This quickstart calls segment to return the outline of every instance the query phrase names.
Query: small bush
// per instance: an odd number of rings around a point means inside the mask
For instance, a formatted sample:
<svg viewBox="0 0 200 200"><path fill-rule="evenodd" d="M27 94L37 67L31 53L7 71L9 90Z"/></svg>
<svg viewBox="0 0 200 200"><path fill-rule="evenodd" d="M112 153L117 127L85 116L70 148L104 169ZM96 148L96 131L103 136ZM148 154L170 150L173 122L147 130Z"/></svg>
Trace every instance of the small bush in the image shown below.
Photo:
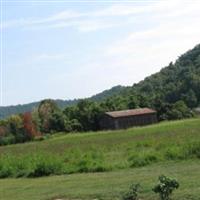
<svg viewBox="0 0 200 200"><path fill-rule="evenodd" d="M147 153L143 154L135 155L129 157L128 160L130 164L130 167L140 167L145 166L158 161L158 160L157 156L152 153Z"/></svg>
<svg viewBox="0 0 200 200"><path fill-rule="evenodd" d="M85 153L83 153L78 150L74 151L69 151L64 159L65 165L64 173L69 174L79 172L79 173L96 172L100 172L107 171L108 169L105 165L103 153L100 151L98 152L94 150L91 150Z"/></svg>
<svg viewBox="0 0 200 200"><path fill-rule="evenodd" d="M140 187L140 185L138 184L132 184L130 187L129 191L125 193L122 197L122 200L138 200L138 195Z"/></svg>
<svg viewBox="0 0 200 200"><path fill-rule="evenodd" d="M174 179L172 179L163 175L162 174L159 178L159 182L153 189L154 192L159 194L161 200L170 200L170 196L174 190L179 188L179 183Z"/></svg>
<svg viewBox="0 0 200 200"><path fill-rule="evenodd" d="M188 144L186 150L187 148L187 154L191 156L196 156L194 157L200 158L200 142L195 142Z"/></svg>
<svg viewBox="0 0 200 200"><path fill-rule="evenodd" d="M5 178L13 176L14 172L14 166L13 166L11 157L7 155L3 155L0 160L0 178Z"/></svg>
<svg viewBox="0 0 200 200"><path fill-rule="evenodd" d="M80 160L77 164L77 169L78 167L77 171L80 172L101 172L106 171L106 169L104 165L104 159L102 154L101 153L93 152L89 152L85 154L84 154Z"/></svg>
<svg viewBox="0 0 200 200"><path fill-rule="evenodd" d="M45 157L46 156L42 157L38 160L37 160L33 170L28 176L31 177L35 177L48 176L52 174L60 174L62 173L62 169L63 165L62 166L62 161L55 158L56 157L51 158L47 156Z"/></svg>
<svg viewBox="0 0 200 200"><path fill-rule="evenodd" d="M169 148L168 148L164 154L164 157L168 160L180 160L184 159L187 155L185 155L185 153L182 148L178 147L173 147L173 146Z"/></svg>
<svg viewBox="0 0 200 200"><path fill-rule="evenodd" d="M15 144L16 143L15 139L16 141L15 136L11 135L4 137L0 137L0 146L4 145Z"/></svg>
<svg viewBox="0 0 200 200"><path fill-rule="evenodd" d="M11 177L13 174L13 168L11 166L7 165L2 166L1 164L0 169L0 178L4 178Z"/></svg>
<svg viewBox="0 0 200 200"><path fill-rule="evenodd" d="M83 160L79 162L78 165L78 172L102 172L106 171L106 169L101 162L95 162Z"/></svg>
<svg viewBox="0 0 200 200"><path fill-rule="evenodd" d="M31 154L29 155L24 155L18 156L18 159L16 160L14 160L13 156L12 159L12 164L10 165L14 166L14 174L13 176L18 178L19 177L28 177L30 174L34 169L35 164L36 162L36 154ZM38 159L39 157L39 156L37 157Z"/></svg>
<svg viewBox="0 0 200 200"><path fill-rule="evenodd" d="M183 145L181 146L172 146L167 149L164 153L164 157L169 160L181 160L193 158L200 158L200 142L198 142L194 141L196 142L191 142Z"/></svg>

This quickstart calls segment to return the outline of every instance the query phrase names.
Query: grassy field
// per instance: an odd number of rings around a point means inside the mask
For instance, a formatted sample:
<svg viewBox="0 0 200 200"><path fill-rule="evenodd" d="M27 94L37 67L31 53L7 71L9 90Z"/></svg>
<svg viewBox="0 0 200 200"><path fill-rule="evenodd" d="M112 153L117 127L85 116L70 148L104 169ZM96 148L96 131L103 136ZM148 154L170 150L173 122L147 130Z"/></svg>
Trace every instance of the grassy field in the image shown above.
<svg viewBox="0 0 200 200"><path fill-rule="evenodd" d="M61 134L46 140L21 144L0 147L0 177L18 177L29 176L36 177L53 174L67 174L83 172L99 172L138 167L149 165L153 163L175 160L198 159L200 156L200 118L194 119L162 123L150 126L130 129L126 130L76 134Z"/></svg>
<svg viewBox="0 0 200 200"><path fill-rule="evenodd" d="M5 200L20 199L55 199L56 196L62 196L71 199L115 199L119 198L121 192L126 190L131 182L140 182L143 186L143 193L141 198L148 200L156 199L151 189L156 182L159 175L164 174L176 177L180 181L181 187L174 195L174 199L181 200L200 200L200 118L195 119L167 122L149 126L116 131L94 132L79 134L59 134L47 140L0 147L0 174L1 178L12 177L0 180L0 193ZM47 175L59 175L66 174L59 176L52 176L40 178L20 178L16 179L15 177L37 177Z"/></svg>
<svg viewBox="0 0 200 200"><path fill-rule="evenodd" d="M200 161L194 160L189 160L187 161L181 161L177 162L173 161L168 163L156 164L140 168L120 170L110 172L94 173L73 174L71 175L53 176L29 179L25 178L15 179L0 179L0 199L5 200L53 200L58 199L73 200L78 199L91 200L95 199L102 200L116 200L120 199L122 193L127 190L131 183L142 183L142 192L140 196L140 200L158 200L158 196L151 191L152 187L157 183L157 177L161 174L165 174L177 178L180 183L180 188L173 194L173 200L200 200Z"/></svg>

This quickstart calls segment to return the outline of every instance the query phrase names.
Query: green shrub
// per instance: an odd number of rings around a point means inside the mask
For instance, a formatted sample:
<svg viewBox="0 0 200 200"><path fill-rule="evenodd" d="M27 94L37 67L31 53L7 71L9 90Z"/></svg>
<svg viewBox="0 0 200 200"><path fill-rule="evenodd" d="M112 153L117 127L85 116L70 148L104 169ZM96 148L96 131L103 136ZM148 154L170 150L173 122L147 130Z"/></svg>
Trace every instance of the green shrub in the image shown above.
<svg viewBox="0 0 200 200"><path fill-rule="evenodd" d="M12 163L11 165L11 161L10 156L6 155L5 155L1 157L0 162L0 178L5 178L13 176L14 172L14 169Z"/></svg>
<svg viewBox="0 0 200 200"><path fill-rule="evenodd" d="M77 164L77 171L80 172L101 172L106 171L106 169L104 165L104 159L103 155L99 152L88 152L84 154Z"/></svg>
<svg viewBox="0 0 200 200"><path fill-rule="evenodd" d="M164 153L164 157L169 160L181 160L193 158L195 157L200 158L200 142L192 142L185 144L181 146L170 146Z"/></svg>
<svg viewBox="0 0 200 200"><path fill-rule="evenodd" d="M19 158L15 161L13 159L12 164L14 167L14 176L18 178L19 177L25 177L29 176L29 175L33 170L34 164L32 159L30 158L32 157L25 156L21 157L17 157Z"/></svg>
<svg viewBox="0 0 200 200"><path fill-rule="evenodd" d="M151 153L144 153L142 154L143 153L139 154L133 155L128 158L128 162L130 163L130 167L140 167L145 166L158 161L158 159L156 155L157 154Z"/></svg>
<svg viewBox="0 0 200 200"><path fill-rule="evenodd" d="M138 200L138 196L140 185L138 184L132 184L130 187L129 191L125 193L122 197L122 200Z"/></svg>
<svg viewBox="0 0 200 200"><path fill-rule="evenodd" d="M200 158L200 142L195 142L187 144L187 149L186 147L187 151L187 154L191 156L196 156L194 157Z"/></svg>
<svg viewBox="0 0 200 200"><path fill-rule="evenodd" d="M172 179L163 175L162 174L159 178L159 182L153 189L154 192L159 194L161 200L170 200L170 197L172 193L174 190L179 188L179 183L174 179Z"/></svg>
<svg viewBox="0 0 200 200"><path fill-rule="evenodd" d="M14 135L10 135L5 137L0 137L0 146L3 145L15 144L16 142L15 136Z"/></svg>
<svg viewBox="0 0 200 200"><path fill-rule="evenodd" d="M166 159L171 160L176 160L180 159L181 160L185 158L186 157L188 156L184 154L186 153L182 150L184 149L176 146L174 146L176 147L172 146L170 147L165 151L164 156Z"/></svg>
<svg viewBox="0 0 200 200"><path fill-rule="evenodd" d="M78 150L73 150L75 151L69 151L65 157L64 156L63 162L65 163L64 172L64 173L69 174L79 172L79 173L90 172L101 172L106 171L109 169L105 167L104 156L102 152L100 151L98 152L94 150L86 151L88 152L83 153Z"/></svg>
<svg viewBox="0 0 200 200"><path fill-rule="evenodd" d="M39 154L30 154L26 156L20 156L17 158L11 155L5 155L1 157L0 162L0 178L13 177L32 177L47 176L51 174L60 174L62 173L63 161L59 159L54 156L53 157L47 154L37 155Z"/></svg>
<svg viewBox="0 0 200 200"><path fill-rule="evenodd" d="M48 176L52 174L60 174L62 173L63 165L62 161L56 158L57 157L52 157L45 155L47 156L43 156L36 161L33 171L27 176L31 177L35 177Z"/></svg>
<svg viewBox="0 0 200 200"><path fill-rule="evenodd" d="M78 164L78 169L77 171L82 173L83 172L101 172L106 171L106 169L103 165L102 162L98 162L87 160L89 161L85 160L81 160Z"/></svg>
<svg viewBox="0 0 200 200"><path fill-rule="evenodd" d="M11 177L13 174L13 170L12 166L6 165L1 165L0 163L0 178L4 178Z"/></svg>

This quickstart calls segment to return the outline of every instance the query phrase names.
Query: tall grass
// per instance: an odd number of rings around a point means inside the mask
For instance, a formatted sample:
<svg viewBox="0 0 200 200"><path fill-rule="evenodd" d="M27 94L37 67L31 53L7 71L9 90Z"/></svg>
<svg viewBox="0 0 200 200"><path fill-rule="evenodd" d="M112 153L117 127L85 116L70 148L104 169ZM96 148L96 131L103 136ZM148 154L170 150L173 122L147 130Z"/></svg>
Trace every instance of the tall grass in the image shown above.
<svg viewBox="0 0 200 200"><path fill-rule="evenodd" d="M13 155L9 154L1 156L0 161L0 178L13 177L36 177L52 175L67 174L75 173L92 172L100 172L112 170L116 169L120 167L111 161L105 159L106 155L106 152L98 152L93 150L82 153L80 150L68 152L67 155L58 156L46 153L37 153L22 155L17 158ZM145 149L139 151L135 151L131 150L123 159L121 157L122 165L123 164L121 168L140 167L152 164L152 163L170 160L200 159L200 142L193 142L180 146L176 146L172 145L168 146L164 146L159 152L154 149Z"/></svg>
<svg viewBox="0 0 200 200"><path fill-rule="evenodd" d="M103 155L98 152L93 152L93 151L81 154L76 151L74 151L69 154L58 157L58 156L53 155L45 153L38 153L23 155L17 158L11 154L3 155L0 159L0 178L13 177L37 177L46 176L54 174L54 175L65 174L88 172L100 172L109 170L105 166Z"/></svg>

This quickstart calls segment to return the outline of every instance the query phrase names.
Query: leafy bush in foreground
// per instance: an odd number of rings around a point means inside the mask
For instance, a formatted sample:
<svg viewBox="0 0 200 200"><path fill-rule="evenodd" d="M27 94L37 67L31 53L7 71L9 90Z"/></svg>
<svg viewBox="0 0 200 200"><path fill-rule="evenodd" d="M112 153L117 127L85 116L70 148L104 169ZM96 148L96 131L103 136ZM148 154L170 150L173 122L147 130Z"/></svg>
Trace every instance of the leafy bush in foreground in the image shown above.
<svg viewBox="0 0 200 200"><path fill-rule="evenodd" d="M123 195L122 199L125 200L138 200L138 196L140 185L138 184L132 184L130 187L129 191Z"/></svg>
<svg viewBox="0 0 200 200"><path fill-rule="evenodd" d="M161 200L170 200L170 196L174 190L179 188L179 183L176 181L178 180L172 179L163 175L162 174L159 178L159 182L153 189L154 192L159 194Z"/></svg>
<svg viewBox="0 0 200 200"><path fill-rule="evenodd" d="M161 200L170 200L170 196L174 190L179 188L179 182L178 184L177 180L167 177L163 175L159 176L159 183L152 189L154 192L159 194ZM140 187L141 188L140 184L132 184L130 187L129 191L125 193L122 197L122 200L138 200L138 195Z"/></svg>

